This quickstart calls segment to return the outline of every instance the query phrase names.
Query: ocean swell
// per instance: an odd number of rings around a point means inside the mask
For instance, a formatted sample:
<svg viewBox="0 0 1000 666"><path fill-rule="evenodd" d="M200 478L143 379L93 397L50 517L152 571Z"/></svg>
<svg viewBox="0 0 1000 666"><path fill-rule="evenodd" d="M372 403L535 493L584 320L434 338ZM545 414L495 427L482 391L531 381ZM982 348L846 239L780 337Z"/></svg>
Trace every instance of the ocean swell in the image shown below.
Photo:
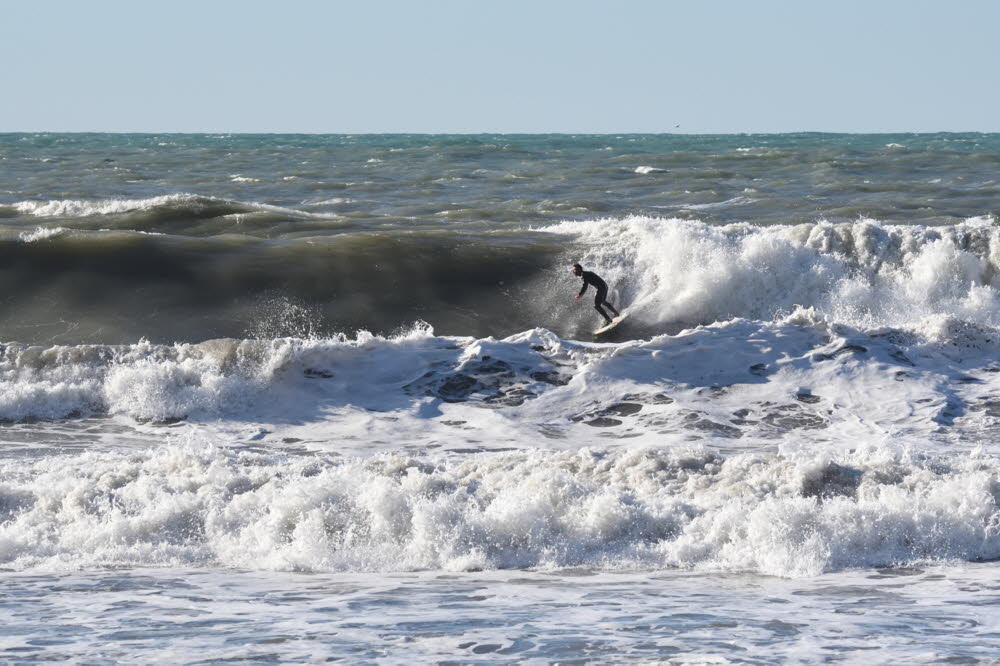
<svg viewBox="0 0 1000 666"><path fill-rule="evenodd" d="M263 303L279 297L313 310L317 329L340 332L363 329L387 334L420 318L447 335L504 336L541 325L566 337L588 337L598 318L588 303L573 300L580 283L567 270L577 260L609 281L611 302L632 315L624 337L647 337L738 317L766 321L779 320L799 307L812 308L830 321L861 328L912 327L929 317L949 317L988 327L1000 327L1000 230L989 217L948 226L894 225L870 221L760 226L745 223L717 226L689 220L631 217L563 223L538 229L483 232L426 229L362 231L339 227L335 219L314 220L308 229L273 238L256 236L273 226L270 222L232 219L208 236L173 227L170 233L139 233L134 230L80 230L70 226L0 229L0 258L11 285L29 285L31 289L11 288L0 322L5 339L26 340L25 331L45 331L54 309L71 325L75 335L54 334L54 342L130 342L142 337L153 340L199 342L209 338L244 336L257 325ZM53 305L39 311L39 301Z"/></svg>

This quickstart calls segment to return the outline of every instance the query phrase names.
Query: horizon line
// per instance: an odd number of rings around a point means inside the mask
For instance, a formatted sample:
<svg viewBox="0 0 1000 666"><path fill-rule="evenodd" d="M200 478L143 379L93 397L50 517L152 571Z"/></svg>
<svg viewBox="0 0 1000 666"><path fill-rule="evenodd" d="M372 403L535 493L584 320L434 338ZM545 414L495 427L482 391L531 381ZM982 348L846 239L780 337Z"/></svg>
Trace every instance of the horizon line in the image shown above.
<svg viewBox="0 0 1000 666"><path fill-rule="evenodd" d="M203 136L215 135L268 136L595 136L753 136L768 135L772 136L791 135L885 135L1000 134L1000 130L995 131L981 130L936 130L917 131L895 130L864 131L810 130L766 131L700 132L639 131L589 132L555 131L551 132L493 131L457 132L441 131L365 131L358 132L336 131L323 132L313 131L226 131L222 130L186 131L167 130L163 131L133 130L0 130L0 135L79 134L140 135L180 135Z"/></svg>

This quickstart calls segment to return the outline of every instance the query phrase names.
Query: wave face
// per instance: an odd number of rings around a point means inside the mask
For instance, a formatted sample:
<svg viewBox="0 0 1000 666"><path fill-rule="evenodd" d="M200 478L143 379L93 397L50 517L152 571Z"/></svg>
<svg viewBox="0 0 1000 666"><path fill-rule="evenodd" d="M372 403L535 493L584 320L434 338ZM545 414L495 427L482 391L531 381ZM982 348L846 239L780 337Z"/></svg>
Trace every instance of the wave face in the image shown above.
<svg viewBox="0 0 1000 666"><path fill-rule="evenodd" d="M562 249L555 243L532 245L510 235L477 245L464 238L437 232L414 232L404 236L368 232L270 242L230 236L208 239L109 231L84 232L52 227L32 229L7 242L0 241L0 260L7 268L8 306L0 315L1 339L74 343L134 342L139 339L194 342L221 337L303 335L292 312L309 312L310 328L331 333L363 329L389 333L420 319L431 320L444 331L485 335L534 327L542 311L536 295L527 291Z"/></svg>
<svg viewBox="0 0 1000 666"><path fill-rule="evenodd" d="M363 329L387 334L422 318L446 334L507 335L540 325L567 336L583 335L593 325L595 313L572 300L580 284L566 270L575 260L604 276L612 286L611 300L633 312L633 335L651 335L738 317L773 321L801 307L812 308L830 320L861 328L910 326L932 316L955 317L977 325L1000 326L997 275L1000 233L990 218L974 219L952 226L889 225L871 221L761 226L742 224L720 226L676 219L632 217L567 222L526 231L497 233L480 242L459 234L428 231L397 234L360 232L273 242L232 237L204 239L107 231L81 232L60 227L36 228L0 245L7 280L23 287L9 291L9 305L0 320L10 339L22 340L40 332L55 342L126 342L141 338L191 341L253 335L302 335L302 329L278 325L290 311L308 311L312 330L330 333Z"/></svg>

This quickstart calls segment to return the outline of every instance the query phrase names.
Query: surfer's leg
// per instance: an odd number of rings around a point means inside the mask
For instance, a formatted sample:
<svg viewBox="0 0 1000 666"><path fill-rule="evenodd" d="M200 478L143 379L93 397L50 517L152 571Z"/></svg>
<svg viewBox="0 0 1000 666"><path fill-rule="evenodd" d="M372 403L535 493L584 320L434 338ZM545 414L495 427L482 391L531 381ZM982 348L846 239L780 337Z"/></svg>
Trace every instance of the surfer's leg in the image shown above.
<svg viewBox="0 0 1000 666"><path fill-rule="evenodd" d="M606 314L602 307L603 306L607 307L616 317L621 316L607 300L607 289L598 290L595 296L595 307L610 324L611 318Z"/></svg>
<svg viewBox="0 0 1000 666"><path fill-rule="evenodd" d="M599 290L595 297L594 306L596 310L600 313L607 323L611 323L613 321L603 309L601 304L605 302L606 292Z"/></svg>

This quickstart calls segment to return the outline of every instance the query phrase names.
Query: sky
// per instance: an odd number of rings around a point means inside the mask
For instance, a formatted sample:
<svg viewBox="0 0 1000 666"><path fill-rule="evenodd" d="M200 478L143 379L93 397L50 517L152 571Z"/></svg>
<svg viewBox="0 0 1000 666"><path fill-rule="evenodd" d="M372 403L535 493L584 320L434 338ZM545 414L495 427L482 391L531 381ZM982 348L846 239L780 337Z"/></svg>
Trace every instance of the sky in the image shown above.
<svg viewBox="0 0 1000 666"><path fill-rule="evenodd" d="M605 0L445 0L281 1L232 0L0 0L5 29L0 44L1 131L173 132L430 133L656 133L1000 131L1000 0Z"/></svg>

